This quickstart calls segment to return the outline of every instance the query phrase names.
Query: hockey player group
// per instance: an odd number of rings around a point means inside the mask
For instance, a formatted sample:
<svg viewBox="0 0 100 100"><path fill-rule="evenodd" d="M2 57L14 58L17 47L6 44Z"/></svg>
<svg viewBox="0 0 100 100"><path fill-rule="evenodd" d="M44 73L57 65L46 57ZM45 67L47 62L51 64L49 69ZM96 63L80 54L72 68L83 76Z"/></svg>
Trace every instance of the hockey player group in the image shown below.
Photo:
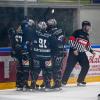
<svg viewBox="0 0 100 100"><path fill-rule="evenodd" d="M21 22L21 24L16 28L13 27L9 29L9 36L11 43L12 48L11 55L11 56L15 58L18 63L16 67L16 86L17 90L25 91L30 90L32 91L37 89L39 90L40 88L44 90L44 91L61 90L62 85L66 85L71 72L77 62L79 62L79 63L82 67L77 83L78 86L83 86L87 84L84 81L84 80L89 68L89 63L87 57L85 53L85 49L86 49L92 53L95 54L91 48L89 43L88 34L88 33L83 31L83 30L78 31L75 33L73 33L69 40L70 49L68 58L67 62L67 66L65 69L65 71L63 76L62 78L61 72L62 62L65 55L66 51L64 48L65 43L66 45L66 40L63 32L62 29L58 28L57 25L57 21L53 18L47 20L47 22L43 21L40 21L36 24L32 19L26 18L25 19L25 20ZM42 72L43 82L41 85L38 85L37 82L40 72ZM87 21L85 21L83 26L90 26L90 23ZM28 81L29 79L29 74L31 77L31 82L30 85ZM53 80L53 82L50 81ZM77 40L77 44L76 42Z"/></svg>
<svg viewBox="0 0 100 100"><path fill-rule="evenodd" d="M9 30L9 36L11 41L12 47L12 51L11 53L12 57L16 58L16 59L18 62L18 64L16 68L17 69L16 78L16 84L17 90L24 90L31 89L33 90L39 87L40 86L36 84L36 82L41 71L42 71L43 81L44 82L40 85L43 89L45 86L45 90L58 89L56 88L60 89L61 85L61 65L63 57L64 49L64 36L62 30L62 29L57 28L57 21L54 19L49 19L47 22L47 24L45 21L41 21L36 25L34 21L31 19L26 18L18 27L17 29L11 28ZM28 82L29 74L30 72L31 80L31 85L28 85ZM55 80L54 81L54 85L52 87L51 84L51 79Z"/></svg>

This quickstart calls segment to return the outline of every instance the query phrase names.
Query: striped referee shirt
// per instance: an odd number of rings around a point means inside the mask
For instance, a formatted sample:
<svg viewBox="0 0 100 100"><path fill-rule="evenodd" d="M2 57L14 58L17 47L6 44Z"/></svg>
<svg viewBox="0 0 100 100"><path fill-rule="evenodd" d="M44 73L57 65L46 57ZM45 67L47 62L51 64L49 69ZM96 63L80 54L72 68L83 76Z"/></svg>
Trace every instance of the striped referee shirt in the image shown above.
<svg viewBox="0 0 100 100"><path fill-rule="evenodd" d="M69 42L70 47L74 50L77 50L79 52L83 52L88 51L92 53L93 51L90 44L89 39L89 34L85 32L82 30L79 30L75 31L72 35L71 37L70 35Z"/></svg>

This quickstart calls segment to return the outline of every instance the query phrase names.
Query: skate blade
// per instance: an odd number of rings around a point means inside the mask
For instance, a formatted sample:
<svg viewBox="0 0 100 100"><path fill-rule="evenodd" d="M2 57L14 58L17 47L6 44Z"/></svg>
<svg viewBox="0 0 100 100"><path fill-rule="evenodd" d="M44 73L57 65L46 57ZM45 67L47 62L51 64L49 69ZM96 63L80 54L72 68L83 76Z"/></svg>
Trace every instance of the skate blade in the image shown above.
<svg viewBox="0 0 100 100"><path fill-rule="evenodd" d="M23 88L22 91L25 92L28 90L25 88Z"/></svg>
<svg viewBox="0 0 100 100"><path fill-rule="evenodd" d="M54 92L61 91L63 89L61 88L55 88L53 89L45 89L45 92Z"/></svg>
<svg viewBox="0 0 100 100"><path fill-rule="evenodd" d="M53 91L53 89L44 89L45 92L49 92Z"/></svg>
<svg viewBox="0 0 100 100"><path fill-rule="evenodd" d="M55 91L61 91L63 89L61 88L55 88Z"/></svg>
<svg viewBox="0 0 100 100"><path fill-rule="evenodd" d="M65 84L67 85L62 84L62 87L67 87L69 85Z"/></svg>
<svg viewBox="0 0 100 100"><path fill-rule="evenodd" d="M34 92L36 90L34 89L28 89L29 92Z"/></svg>
<svg viewBox="0 0 100 100"><path fill-rule="evenodd" d="M16 88L16 91L22 91L24 89L20 88Z"/></svg>
<svg viewBox="0 0 100 100"><path fill-rule="evenodd" d="M76 85L79 87L86 87L86 85Z"/></svg>
<svg viewBox="0 0 100 100"><path fill-rule="evenodd" d="M43 88L39 87L34 90L39 91L44 91L45 89L45 87L41 87Z"/></svg>

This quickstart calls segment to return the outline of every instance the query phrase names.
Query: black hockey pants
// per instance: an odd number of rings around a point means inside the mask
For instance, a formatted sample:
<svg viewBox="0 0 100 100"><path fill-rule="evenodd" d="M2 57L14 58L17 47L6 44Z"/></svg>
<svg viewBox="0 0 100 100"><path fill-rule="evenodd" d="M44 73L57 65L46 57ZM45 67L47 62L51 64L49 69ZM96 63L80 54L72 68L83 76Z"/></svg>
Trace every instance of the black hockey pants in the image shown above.
<svg viewBox="0 0 100 100"><path fill-rule="evenodd" d="M53 68L52 66L53 74L54 86L57 87L61 87L61 78L62 80L61 75L61 69L63 57L62 55L56 55L58 56L53 56L52 60L53 62Z"/></svg>
<svg viewBox="0 0 100 100"><path fill-rule="evenodd" d="M34 65L33 63L32 74L31 72L32 76L31 74L32 78L32 84L34 85L37 80L39 75L42 69L43 80L45 85L45 87L49 88L50 87L51 75L52 74L51 71L51 69L52 71L51 66L46 66L45 63L46 61L35 60Z"/></svg>
<svg viewBox="0 0 100 100"><path fill-rule="evenodd" d="M67 61L67 65L65 69L65 71L62 79L62 83L66 83L68 80L72 71L78 61L79 65L80 63L81 69L80 74L79 74L77 82L83 82L85 78L90 66L89 65L88 57L87 56L85 52L79 52L78 56L74 55L73 50L70 50L69 53Z"/></svg>

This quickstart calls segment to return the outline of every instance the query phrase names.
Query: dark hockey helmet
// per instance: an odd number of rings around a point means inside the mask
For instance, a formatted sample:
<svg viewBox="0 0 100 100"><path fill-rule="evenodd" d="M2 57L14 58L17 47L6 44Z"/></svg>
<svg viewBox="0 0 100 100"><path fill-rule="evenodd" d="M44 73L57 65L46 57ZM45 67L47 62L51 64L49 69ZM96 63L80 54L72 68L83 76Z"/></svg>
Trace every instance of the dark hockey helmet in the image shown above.
<svg viewBox="0 0 100 100"><path fill-rule="evenodd" d="M26 16L25 15L24 20L28 21L30 19L28 18L30 17Z"/></svg>
<svg viewBox="0 0 100 100"><path fill-rule="evenodd" d="M85 25L91 26L91 23L88 21L83 21L82 23L82 27L87 26Z"/></svg>
<svg viewBox="0 0 100 100"><path fill-rule="evenodd" d="M57 23L56 19L52 18L53 19L49 19L47 22L48 26L56 26L57 24Z"/></svg>
<svg viewBox="0 0 100 100"><path fill-rule="evenodd" d="M41 20L38 24L38 29L42 30L46 30L47 29L47 25L46 22L42 21Z"/></svg>
<svg viewBox="0 0 100 100"><path fill-rule="evenodd" d="M27 16L27 18L23 20L21 25L24 26L31 26L35 25L35 23L33 19L29 19Z"/></svg>

